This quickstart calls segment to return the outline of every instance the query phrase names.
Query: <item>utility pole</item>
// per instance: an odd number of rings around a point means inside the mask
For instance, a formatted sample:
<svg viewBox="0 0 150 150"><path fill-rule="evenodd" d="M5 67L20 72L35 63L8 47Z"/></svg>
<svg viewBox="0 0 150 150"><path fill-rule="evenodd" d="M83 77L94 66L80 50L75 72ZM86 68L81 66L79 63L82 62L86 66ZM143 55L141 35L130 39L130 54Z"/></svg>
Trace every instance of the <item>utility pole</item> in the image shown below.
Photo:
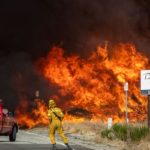
<svg viewBox="0 0 150 150"><path fill-rule="evenodd" d="M148 117L147 115L148 119L148 128L150 128L150 91L148 91L148 109L147 107L148 111Z"/></svg>
<svg viewBox="0 0 150 150"><path fill-rule="evenodd" d="M125 96L125 121L127 132L127 144L129 141L129 136L128 123L128 82L125 82L124 86Z"/></svg>

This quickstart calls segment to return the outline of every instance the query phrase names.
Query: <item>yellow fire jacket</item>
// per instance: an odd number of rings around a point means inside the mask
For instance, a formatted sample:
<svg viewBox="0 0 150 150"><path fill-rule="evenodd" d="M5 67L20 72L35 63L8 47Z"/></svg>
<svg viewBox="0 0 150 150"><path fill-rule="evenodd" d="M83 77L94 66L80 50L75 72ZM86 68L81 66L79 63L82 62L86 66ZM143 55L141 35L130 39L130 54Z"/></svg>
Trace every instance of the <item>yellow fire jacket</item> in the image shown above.
<svg viewBox="0 0 150 150"><path fill-rule="evenodd" d="M51 123L52 122L56 120L58 120L62 121L64 117L64 115L60 108L56 107L49 109L48 112L48 117Z"/></svg>

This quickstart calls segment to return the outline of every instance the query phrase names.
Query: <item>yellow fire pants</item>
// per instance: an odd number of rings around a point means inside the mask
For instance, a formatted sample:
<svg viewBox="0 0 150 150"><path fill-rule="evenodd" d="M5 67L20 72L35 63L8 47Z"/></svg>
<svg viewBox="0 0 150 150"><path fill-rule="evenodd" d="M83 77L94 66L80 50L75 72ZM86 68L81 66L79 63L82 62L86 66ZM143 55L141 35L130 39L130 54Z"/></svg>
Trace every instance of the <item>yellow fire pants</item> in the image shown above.
<svg viewBox="0 0 150 150"><path fill-rule="evenodd" d="M60 136L64 143L68 143L68 139L64 134L62 127L62 125L61 121L57 120L55 120L50 124L49 131L49 136L52 144L55 144L56 143L55 138L55 131L57 130Z"/></svg>

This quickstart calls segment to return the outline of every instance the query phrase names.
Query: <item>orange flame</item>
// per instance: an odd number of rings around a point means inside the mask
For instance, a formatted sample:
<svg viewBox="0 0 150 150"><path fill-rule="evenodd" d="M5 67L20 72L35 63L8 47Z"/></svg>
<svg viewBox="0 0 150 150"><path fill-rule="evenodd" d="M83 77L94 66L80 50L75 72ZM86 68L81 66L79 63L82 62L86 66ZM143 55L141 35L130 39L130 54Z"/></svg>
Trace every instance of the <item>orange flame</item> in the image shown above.
<svg viewBox="0 0 150 150"><path fill-rule="evenodd" d="M128 99L129 103L129 121L146 120L147 104L146 98L141 96L140 92L139 81L140 75L140 71L149 67L148 58L142 54L137 51L134 45L130 44L119 44L110 50L109 50L107 46L103 47L98 47L96 51L92 52L91 56L87 59L83 59L76 55L72 56L64 56L64 51L62 48L54 47L52 49L46 58L42 58L38 63L41 71L43 75L48 80L50 84L56 84L59 88L58 93L59 97L57 101L60 105L66 112L77 108L81 110L84 110L90 114L90 120L101 120L106 121L108 117L112 117L115 122L124 120L125 104L125 96L123 88L124 83L127 82L129 83L129 95ZM48 123L46 117L47 117L45 105L40 104L39 106L40 110L33 110L33 113L40 115L36 123ZM76 118L68 113L65 119L68 120L75 120L82 121L87 117L84 117L84 111L82 116ZM43 113L41 110L44 106ZM44 118L44 121L42 118L42 121L40 117ZM68 96L67 100L64 99Z"/></svg>
<svg viewBox="0 0 150 150"><path fill-rule="evenodd" d="M19 124L23 129L23 127L27 128L31 128L36 126L39 125L46 125L48 124L47 113L47 108L44 102L40 100L35 100L36 108L35 107L30 110L28 110L29 106L29 105L28 101L24 100L23 100L19 106L16 112L17 116L17 119Z"/></svg>

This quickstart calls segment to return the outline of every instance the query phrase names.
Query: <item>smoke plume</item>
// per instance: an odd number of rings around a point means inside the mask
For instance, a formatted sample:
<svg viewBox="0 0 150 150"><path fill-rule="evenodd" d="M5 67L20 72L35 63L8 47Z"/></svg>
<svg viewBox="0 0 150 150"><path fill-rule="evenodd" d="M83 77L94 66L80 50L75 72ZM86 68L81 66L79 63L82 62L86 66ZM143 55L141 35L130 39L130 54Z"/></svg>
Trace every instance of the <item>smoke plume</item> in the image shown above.
<svg viewBox="0 0 150 150"><path fill-rule="evenodd" d="M83 57L87 57L93 49L94 51L98 45L108 41L110 45L113 45L120 42L125 43L133 43L139 51L143 52L149 56L150 38L150 0L91 0L21 0L9 0L0 2L0 16L1 20L0 29L0 71L0 96L9 108L17 106L20 95L33 99L35 90L41 90L41 97L47 97L55 91L47 91L46 89L50 86L37 70L34 64L40 57L47 55L53 45L58 45L66 50L65 55L75 53Z"/></svg>

